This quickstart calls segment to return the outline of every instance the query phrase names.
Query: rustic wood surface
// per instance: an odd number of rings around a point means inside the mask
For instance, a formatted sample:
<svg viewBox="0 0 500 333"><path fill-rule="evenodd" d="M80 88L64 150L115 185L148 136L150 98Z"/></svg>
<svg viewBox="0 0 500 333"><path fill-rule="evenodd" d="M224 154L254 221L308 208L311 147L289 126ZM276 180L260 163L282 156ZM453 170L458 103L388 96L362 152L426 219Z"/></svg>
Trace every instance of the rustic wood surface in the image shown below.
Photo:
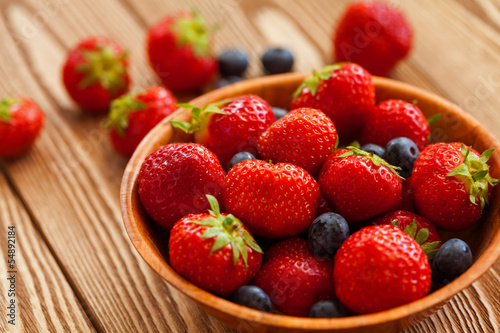
<svg viewBox="0 0 500 333"><path fill-rule="evenodd" d="M209 316L156 275L136 253L124 231L119 204L119 187L126 160L113 153L106 132L100 127L101 117L83 116L68 97L61 84L60 73L66 50L85 37L98 34L115 39L131 52L131 73L134 90L157 82L147 64L144 47L147 28L165 15L180 9L198 8L210 24L219 24L214 43L215 51L236 45L246 48L251 56L248 77L262 76L258 58L269 44L285 46L293 50L296 56L295 71L309 71L331 62L331 32L347 1L197 0L188 1L160 0L137 1L131 0L72 1L66 0L0 0L0 97L16 94L29 95L37 101L46 114L46 127L34 149L25 158L1 162L0 199L1 307L0 331L39 332L230 332L229 328ZM479 120L498 140L500 132L500 2L488 0L473 1L465 0L390 1L405 12L415 31L415 45L411 56L393 72L392 77L437 93L461 106ZM412 328L408 332L500 332L500 260L486 275L455 297L436 314ZM14 225L17 232L17 326L8 325L4 314L7 303L7 228ZM192 96L178 96L182 100L188 99Z"/></svg>

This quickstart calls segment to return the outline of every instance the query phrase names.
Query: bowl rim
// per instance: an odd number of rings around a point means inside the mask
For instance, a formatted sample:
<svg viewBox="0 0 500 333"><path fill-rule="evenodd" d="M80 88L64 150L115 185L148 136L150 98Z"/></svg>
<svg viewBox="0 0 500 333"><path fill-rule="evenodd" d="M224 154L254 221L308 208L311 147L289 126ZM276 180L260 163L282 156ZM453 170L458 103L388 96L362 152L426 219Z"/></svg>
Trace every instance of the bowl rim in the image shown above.
<svg viewBox="0 0 500 333"><path fill-rule="evenodd" d="M132 207L132 192L135 185L142 160L148 155L142 151L149 139L154 137L169 120L175 117L185 110L181 108L163 120L143 139L126 166L122 180L120 191L120 200L123 220L126 231L135 248L148 265L166 281L175 288L196 302L208 308L215 308L227 316L239 318L243 321L249 321L265 325L279 327L317 330L334 329L346 329L356 327L365 327L400 320L431 308L439 307L456 294L470 285L487 271L496 261L500 256L500 229L495 232L490 244L472 266L463 274L451 283L413 302L380 312L341 318L318 318L296 317L263 312L242 306L208 292L196 286L179 275L164 261L157 249L147 244L139 231ZM492 143L497 150L500 146L494 137L474 118L464 111L457 105L433 93L407 83L387 78L373 76L373 81L376 86L380 86L390 89L409 92L417 98L432 98L436 103L445 104L450 113L461 118L465 118L486 135L485 139ZM229 89L234 90L234 95L256 85L271 86L287 80L295 80L299 82L311 73L289 73L250 79L212 91L193 99L189 103L200 107L200 101L207 99L216 100L227 94Z"/></svg>

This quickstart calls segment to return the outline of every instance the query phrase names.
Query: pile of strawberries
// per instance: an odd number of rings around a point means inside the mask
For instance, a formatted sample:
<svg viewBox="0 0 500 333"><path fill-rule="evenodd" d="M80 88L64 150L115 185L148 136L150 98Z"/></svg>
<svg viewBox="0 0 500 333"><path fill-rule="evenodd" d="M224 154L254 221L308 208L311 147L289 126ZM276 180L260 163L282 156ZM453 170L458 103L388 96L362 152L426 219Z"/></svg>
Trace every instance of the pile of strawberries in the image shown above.
<svg viewBox="0 0 500 333"><path fill-rule="evenodd" d="M170 265L182 276L203 289L256 309L296 316L329 317L378 312L419 299L429 293L432 278L436 285L448 283L465 271L472 263L469 247L461 241L462 253L442 242L437 230L456 231L468 229L478 222L493 187L499 181L490 177L487 161L493 150L480 153L462 143L429 143L429 124L417 106L402 100L387 100L375 106L375 92L370 73L355 63L341 63L325 67L303 81L292 98L291 111L277 120L269 103L254 95L244 95L200 108L185 103L181 106L192 109L191 123L171 120L172 127L194 134L194 143L173 143L159 148L149 155L142 165L138 179L141 202L151 218L170 232L169 245ZM459 267L448 259L464 254L471 258ZM363 147L356 142L339 149L340 137L343 143L360 140ZM430 270L433 257L439 266ZM444 272L444 276L431 275L432 271Z"/></svg>

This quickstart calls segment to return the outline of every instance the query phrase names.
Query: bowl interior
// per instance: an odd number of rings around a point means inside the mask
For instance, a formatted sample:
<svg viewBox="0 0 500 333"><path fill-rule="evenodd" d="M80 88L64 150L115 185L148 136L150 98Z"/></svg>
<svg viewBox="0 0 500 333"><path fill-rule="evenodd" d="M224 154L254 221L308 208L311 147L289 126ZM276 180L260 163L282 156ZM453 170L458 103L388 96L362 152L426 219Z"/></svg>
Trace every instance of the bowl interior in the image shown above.
<svg viewBox="0 0 500 333"><path fill-rule="evenodd" d="M278 327L286 329L307 330L347 329L355 327L368 327L382 323L393 322L398 329L403 329L429 315L456 293L469 285L489 268L500 255L500 222L497 215L500 210L500 200L497 186L493 192L489 206L482 219L473 229L458 233L440 233L444 239L455 237L461 238L469 244L474 255L474 265L464 274L451 284L436 291L417 301L400 307L375 314L336 319L320 319L296 318L264 313L242 307L210 294L196 287L175 273L168 264L168 233L152 221L143 210L138 194L137 176L142 162L150 152L162 145L172 142L181 142L190 141L193 137L172 130L168 121L173 117L184 120L191 119L188 110L180 109L170 117L165 119L152 130L142 142L132 157L126 169L122 183L121 198L123 218L128 235L139 253L154 270L175 287L193 299L208 312L235 327L235 323L251 322L268 327ZM416 104L427 117L441 113L441 120L431 127L433 140L450 142L460 141L470 145L480 152L490 148L496 149L490 160L491 174L498 179L500 175L500 146L490 134L471 117L453 104L435 95L407 84L388 79L374 77L377 102L388 99L402 99ZM292 94L306 75L293 73L245 81L198 97L190 103L200 107L227 98L245 94L257 94L274 106L288 108Z"/></svg>

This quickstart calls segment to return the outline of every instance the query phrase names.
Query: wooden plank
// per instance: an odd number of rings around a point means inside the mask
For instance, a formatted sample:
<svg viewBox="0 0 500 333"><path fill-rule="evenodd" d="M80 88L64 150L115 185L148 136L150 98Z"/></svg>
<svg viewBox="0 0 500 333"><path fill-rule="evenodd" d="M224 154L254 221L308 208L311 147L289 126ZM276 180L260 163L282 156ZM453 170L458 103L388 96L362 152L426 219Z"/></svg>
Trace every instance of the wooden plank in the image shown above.
<svg viewBox="0 0 500 333"><path fill-rule="evenodd" d="M0 264L2 274L0 286L2 317L0 321L0 332L94 332L94 329L67 280L43 239L34 226L29 214L23 206L19 199L11 189L3 174L0 171L0 252L2 260ZM8 306L13 306L13 317L6 317L10 310L6 310ZM8 251L8 243L12 245L11 252ZM9 263L7 259L15 261ZM9 258L8 253L14 256Z"/></svg>

